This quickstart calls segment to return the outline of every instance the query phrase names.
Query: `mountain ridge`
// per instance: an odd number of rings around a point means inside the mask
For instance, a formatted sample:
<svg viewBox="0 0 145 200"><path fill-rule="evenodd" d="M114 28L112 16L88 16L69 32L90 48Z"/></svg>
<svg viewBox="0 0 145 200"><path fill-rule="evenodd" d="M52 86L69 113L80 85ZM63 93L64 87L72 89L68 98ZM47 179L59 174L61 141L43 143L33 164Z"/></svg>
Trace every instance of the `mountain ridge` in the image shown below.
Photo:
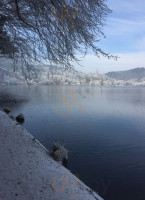
<svg viewBox="0 0 145 200"><path fill-rule="evenodd" d="M139 68L134 68L129 70L119 71L112 71L104 74L110 78L116 79L117 80L121 80L125 81L134 80L139 82L142 81L143 77L145 80L145 68L143 67L137 67Z"/></svg>

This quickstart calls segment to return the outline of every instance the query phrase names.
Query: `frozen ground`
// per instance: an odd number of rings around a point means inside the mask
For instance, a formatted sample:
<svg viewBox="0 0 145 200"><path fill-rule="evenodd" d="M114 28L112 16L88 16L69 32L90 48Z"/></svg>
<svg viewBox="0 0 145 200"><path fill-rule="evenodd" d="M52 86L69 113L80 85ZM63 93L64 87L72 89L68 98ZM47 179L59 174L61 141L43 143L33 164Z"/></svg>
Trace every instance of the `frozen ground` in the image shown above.
<svg viewBox="0 0 145 200"><path fill-rule="evenodd" d="M103 200L98 195L85 185L65 168L51 158L48 153L44 146L40 144L37 140L34 140L33 136L26 131L23 127L19 125L14 121L9 118L6 114L0 111L0 200L51 200Z"/></svg>

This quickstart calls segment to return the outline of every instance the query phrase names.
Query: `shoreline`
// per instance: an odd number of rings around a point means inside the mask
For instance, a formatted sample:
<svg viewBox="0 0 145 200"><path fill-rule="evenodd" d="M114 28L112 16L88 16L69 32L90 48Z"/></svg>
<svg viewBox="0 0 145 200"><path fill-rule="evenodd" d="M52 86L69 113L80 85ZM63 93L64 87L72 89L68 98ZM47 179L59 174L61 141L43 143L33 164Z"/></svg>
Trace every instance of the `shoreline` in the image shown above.
<svg viewBox="0 0 145 200"><path fill-rule="evenodd" d="M0 158L1 156L0 165L1 174L0 177L0 185L1 189L0 194L0 199L11 200L19 199L38 200L42 199L51 200L56 200L60 199L67 200L103 200L101 197L88 187L67 169L65 168L50 157L48 151L38 140L34 140L34 137L20 125L18 125L16 121L14 121L7 116L4 112L0 111Z"/></svg>

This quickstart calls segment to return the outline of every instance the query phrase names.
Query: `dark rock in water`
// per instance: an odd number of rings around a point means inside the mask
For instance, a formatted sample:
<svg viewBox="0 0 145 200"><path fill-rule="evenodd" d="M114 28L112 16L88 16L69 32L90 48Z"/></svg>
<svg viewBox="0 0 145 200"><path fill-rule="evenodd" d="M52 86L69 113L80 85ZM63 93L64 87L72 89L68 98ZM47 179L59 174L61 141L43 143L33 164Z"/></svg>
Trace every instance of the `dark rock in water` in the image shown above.
<svg viewBox="0 0 145 200"><path fill-rule="evenodd" d="M24 122L25 118L24 120L24 115L23 114L19 114L16 118L17 122L21 123L20 124Z"/></svg>
<svg viewBox="0 0 145 200"><path fill-rule="evenodd" d="M10 118L13 120L15 120L15 117L12 115L10 115Z"/></svg>
<svg viewBox="0 0 145 200"><path fill-rule="evenodd" d="M3 111L7 114L9 114L11 112L10 109L6 107L6 108L3 109Z"/></svg>

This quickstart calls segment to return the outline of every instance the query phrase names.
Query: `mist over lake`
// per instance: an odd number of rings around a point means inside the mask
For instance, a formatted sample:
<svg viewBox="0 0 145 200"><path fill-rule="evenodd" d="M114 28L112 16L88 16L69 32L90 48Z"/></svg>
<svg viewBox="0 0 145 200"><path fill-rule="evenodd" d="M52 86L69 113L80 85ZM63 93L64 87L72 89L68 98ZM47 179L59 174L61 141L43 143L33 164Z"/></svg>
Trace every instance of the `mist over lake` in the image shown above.
<svg viewBox="0 0 145 200"><path fill-rule="evenodd" d="M25 119L23 126L49 150L54 142L58 142L62 144L69 150L67 168L75 174L78 174L80 179L84 181L87 185L100 194L106 200L119 200L126 199L137 200L145 200L144 180L145 182L145 88L141 87L107 87L85 86L12 86L4 86L0 88L0 107L9 107L15 116L23 112Z"/></svg>

